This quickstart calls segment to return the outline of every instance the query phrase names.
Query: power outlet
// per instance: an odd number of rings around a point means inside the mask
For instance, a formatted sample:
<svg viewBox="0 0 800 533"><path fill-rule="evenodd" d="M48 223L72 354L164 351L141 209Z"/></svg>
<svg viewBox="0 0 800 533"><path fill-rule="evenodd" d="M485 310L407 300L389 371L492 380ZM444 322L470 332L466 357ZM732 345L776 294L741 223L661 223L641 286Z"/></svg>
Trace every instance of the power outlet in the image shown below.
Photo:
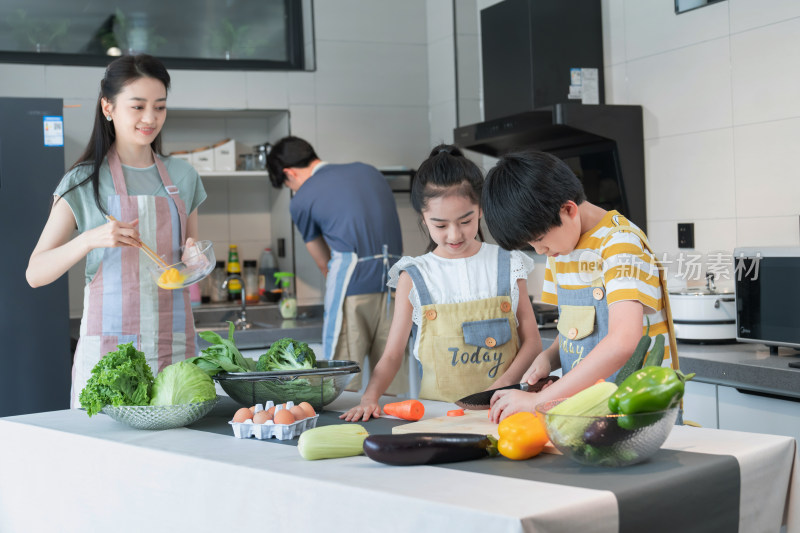
<svg viewBox="0 0 800 533"><path fill-rule="evenodd" d="M678 248L688 248L690 249L694 248L694 223L678 223Z"/></svg>

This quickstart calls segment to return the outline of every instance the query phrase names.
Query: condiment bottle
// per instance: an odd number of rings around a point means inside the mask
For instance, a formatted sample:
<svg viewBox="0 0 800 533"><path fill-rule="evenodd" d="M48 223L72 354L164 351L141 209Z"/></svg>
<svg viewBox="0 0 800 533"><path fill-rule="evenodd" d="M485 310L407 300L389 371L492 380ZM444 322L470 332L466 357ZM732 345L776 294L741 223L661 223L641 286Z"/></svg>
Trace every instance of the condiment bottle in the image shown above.
<svg viewBox="0 0 800 533"><path fill-rule="evenodd" d="M222 302L227 300L227 292L221 288L226 278L225 262L221 260L218 260L214 269L208 278L209 287L208 285L210 300L212 302Z"/></svg>
<svg viewBox="0 0 800 533"><path fill-rule="evenodd" d="M294 274L289 272L277 272L275 275L276 284L280 286L282 290L282 295L279 304L281 315L284 319L294 319L297 315L297 302L294 291Z"/></svg>
<svg viewBox="0 0 800 533"><path fill-rule="evenodd" d="M228 275L233 274L237 274L241 275L241 268L238 255L238 246L232 243L229 247L229 252L227 270ZM239 300L241 296L242 285L239 279L234 278L229 280L228 287L228 300Z"/></svg>
<svg viewBox="0 0 800 533"><path fill-rule="evenodd" d="M271 291L276 287L274 274L278 271L276 259L270 247L266 247L262 252L260 257L258 275L258 284L259 294L261 298L266 300L266 293Z"/></svg>
<svg viewBox="0 0 800 533"><path fill-rule="evenodd" d="M248 303L258 303L259 299L259 292L258 281L257 264L256 260L244 260L243 264L244 268L245 294L247 304Z"/></svg>

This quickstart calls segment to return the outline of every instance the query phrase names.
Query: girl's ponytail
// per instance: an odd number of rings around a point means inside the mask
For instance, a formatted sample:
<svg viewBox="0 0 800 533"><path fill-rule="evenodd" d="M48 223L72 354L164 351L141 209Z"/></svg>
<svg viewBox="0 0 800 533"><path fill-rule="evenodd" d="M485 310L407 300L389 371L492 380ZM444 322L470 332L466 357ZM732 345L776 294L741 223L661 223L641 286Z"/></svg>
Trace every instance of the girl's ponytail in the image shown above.
<svg viewBox="0 0 800 533"><path fill-rule="evenodd" d="M412 207L421 215L430 199L447 195L456 194L466 197L480 207L484 178L482 172L476 164L465 157L459 148L453 145L440 144L432 149L428 158L421 163L413 179L411 194ZM427 251L432 251L437 246L431 238ZM478 236L481 241L485 240L479 225ZM420 226L424 229L424 224L420 218Z"/></svg>

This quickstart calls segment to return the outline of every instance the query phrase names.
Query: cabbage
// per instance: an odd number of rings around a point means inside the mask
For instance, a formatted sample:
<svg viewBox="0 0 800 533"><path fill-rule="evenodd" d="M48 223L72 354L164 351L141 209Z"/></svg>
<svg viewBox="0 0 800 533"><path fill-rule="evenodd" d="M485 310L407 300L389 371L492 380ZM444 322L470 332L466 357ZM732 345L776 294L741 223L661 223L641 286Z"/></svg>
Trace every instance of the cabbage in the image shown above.
<svg viewBox="0 0 800 533"><path fill-rule="evenodd" d="M187 361L182 361L165 367L156 377L153 383L151 405L173 405L207 401L216 398L215 386L209 375L192 363Z"/></svg>

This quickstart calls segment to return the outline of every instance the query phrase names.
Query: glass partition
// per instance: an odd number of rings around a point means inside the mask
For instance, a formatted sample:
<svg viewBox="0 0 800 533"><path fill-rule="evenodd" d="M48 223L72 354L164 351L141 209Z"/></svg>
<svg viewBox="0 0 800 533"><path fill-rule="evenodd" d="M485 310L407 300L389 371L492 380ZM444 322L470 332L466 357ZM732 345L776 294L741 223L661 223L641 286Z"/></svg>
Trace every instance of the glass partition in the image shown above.
<svg viewBox="0 0 800 533"><path fill-rule="evenodd" d="M106 65L110 56L139 53L149 53L162 59L168 67L210 69L273 69L296 70L313 67L313 59L308 56L307 36L311 34L311 0L109 0L4 0L0 5L0 61L54 64Z"/></svg>

